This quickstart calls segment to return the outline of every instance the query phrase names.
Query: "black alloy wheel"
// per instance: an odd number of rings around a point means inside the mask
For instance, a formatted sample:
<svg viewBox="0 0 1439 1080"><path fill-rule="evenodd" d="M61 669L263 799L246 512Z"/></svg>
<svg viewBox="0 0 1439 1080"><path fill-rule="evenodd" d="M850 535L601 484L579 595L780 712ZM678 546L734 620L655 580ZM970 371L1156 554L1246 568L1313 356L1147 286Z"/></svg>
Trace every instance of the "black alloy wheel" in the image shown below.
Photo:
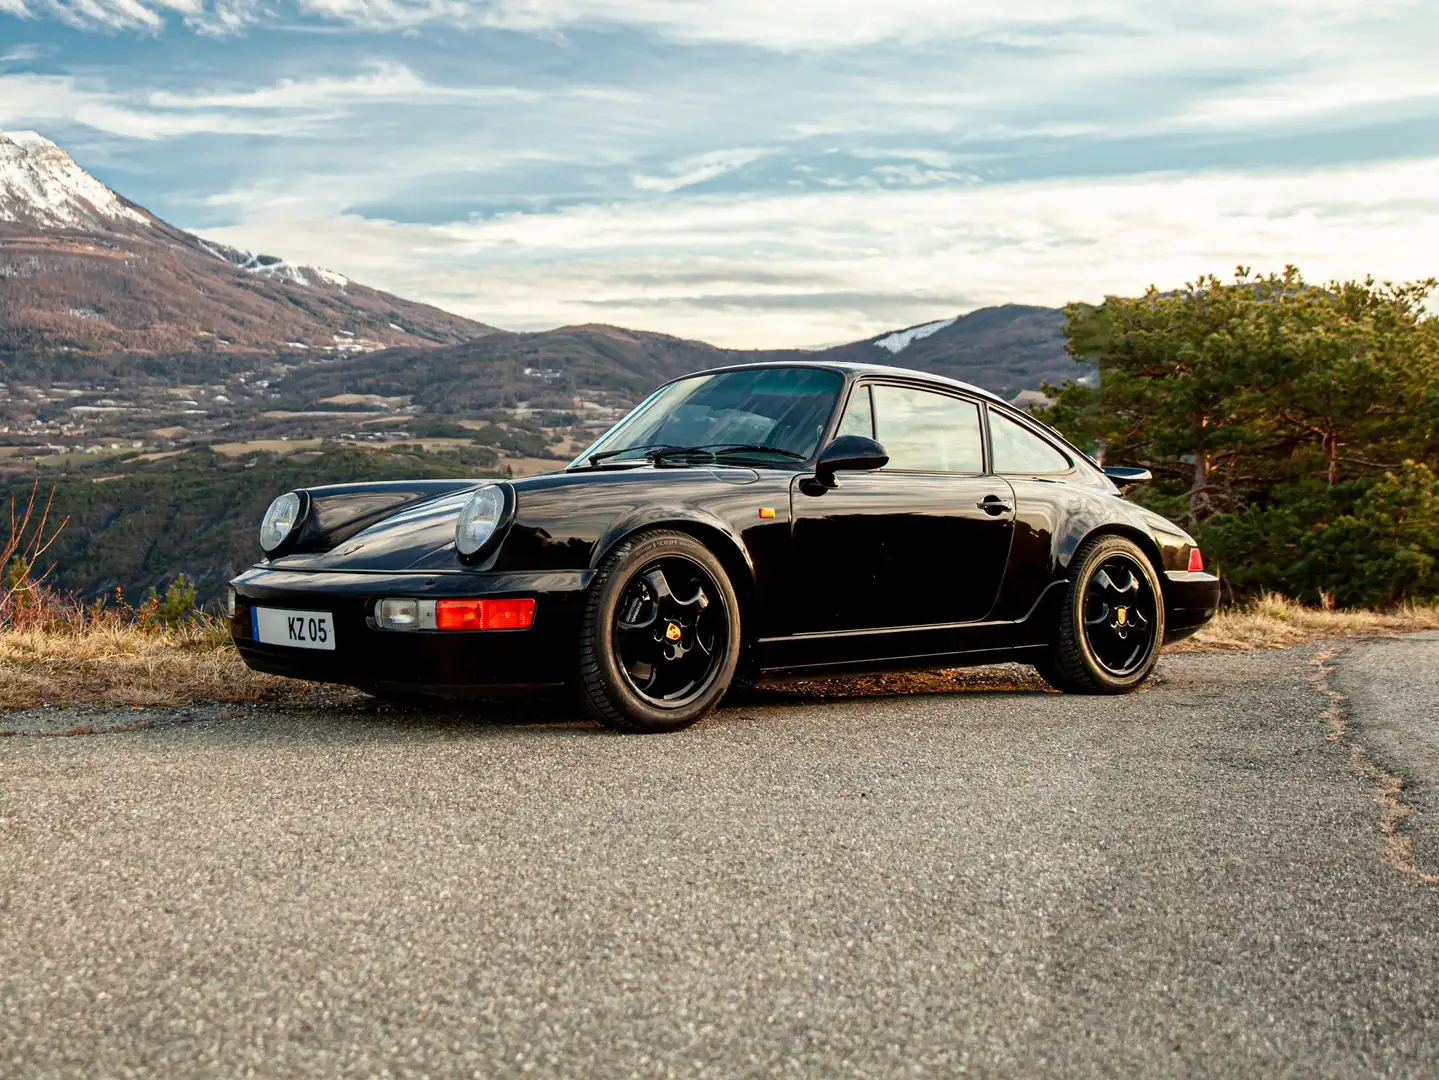
<svg viewBox="0 0 1439 1080"><path fill-rule="evenodd" d="M1060 690L1085 693L1122 693L1134 689L1148 677L1156 663L1164 635L1164 603L1158 575L1148 557L1133 541L1119 535L1102 535L1086 542L1076 553L1071 564L1072 579L1061 608L1058 632L1050 654L1034 665L1043 678Z"/></svg>
<svg viewBox="0 0 1439 1080"><path fill-rule="evenodd" d="M739 653L739 607L734 591L721 563L709 549L688 534L655 530L626 539L608 556L592 584L583 621L578 685L582 707L605 725L621 731L658 733L684 729L714 708L733 680Z"/></svg>

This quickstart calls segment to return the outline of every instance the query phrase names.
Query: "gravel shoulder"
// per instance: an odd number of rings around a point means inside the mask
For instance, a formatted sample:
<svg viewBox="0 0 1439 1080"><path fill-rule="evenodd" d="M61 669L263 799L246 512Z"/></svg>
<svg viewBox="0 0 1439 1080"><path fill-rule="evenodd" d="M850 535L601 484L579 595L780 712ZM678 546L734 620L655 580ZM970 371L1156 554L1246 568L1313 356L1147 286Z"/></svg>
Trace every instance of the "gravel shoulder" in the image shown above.
<svg viewBox="0 0 1439 1080"><path fill-rule="evenodd" d="M621 738L553 714L373 708L330 712L223 707L152 718L136 730L69 737L71 717L8 719L33 734L0 739L0 1075L17 1076L393 1075L734 1076L1016 1075L1425 1076L1439 1057L1439 891L1390 863L1374 786L1331 730L1313 650L1166 657L1156 685L1126 698L1066 697L1028 688L864 698L761 695L675 737ZM1372 706L1339 660L1357 738L1380 737ZM121 713L80 722L119 729Z"/></svg>
<svg viewBox="0 0 1439 1080"><path fill-rule="evenodd" d="M1335 685L1348 698L1350 723L1354 738L1384 771L1403 782L1402 799L1410 813L1400 825L1414 846L1416 864L1427 873L1439 875L1439 631L1408 635L1398 640L1359 645L1348 650L1336 666Z"/></svg>

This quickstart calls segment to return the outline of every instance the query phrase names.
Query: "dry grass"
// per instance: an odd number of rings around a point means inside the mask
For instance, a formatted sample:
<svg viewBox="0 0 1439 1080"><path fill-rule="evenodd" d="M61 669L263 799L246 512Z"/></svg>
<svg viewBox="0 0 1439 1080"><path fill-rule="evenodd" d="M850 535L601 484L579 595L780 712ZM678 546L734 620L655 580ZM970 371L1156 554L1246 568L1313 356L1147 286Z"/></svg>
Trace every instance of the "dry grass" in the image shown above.
<svg viewBox="0 0 1439 1080"><path fill-rule="evenodd" d="M0 711L43 705L165 706L202 701L234 702L329 698L334 693L315 685L261 675L247 670L232 644L226 623L190 609L193 591L186 595L179 580L165 599L153 595L134 607L118 591L103 602L86 606L50 587L36 569L65 524L51 522L49 499L41 500L37 483L24 503L14 499L9 506L8 531L0 530Z"/></svg>
<svg viewBox="0 0 1439 1080"><path fill-rule="evenodd" d="M0 711L50 704L119 707L163 707L203 702L331 705L359 699L359 693L252 672L243 664L222 623L200 617L176 627L143 624L143 608L93 613L71 606L22 627L0 625ZM1233 651L1289 647L1318 641L1370 638L1439 627L1439 605L1406 607L1391 613L1310 609L1278 597L1268 597L1247 607L1226 610L1203 632L1170 648L1176 652ZM805 681L758 690L759 700L890 696L898 694L1044 689L1030 671L1006 668L989 671L950 671Z"/></svg>
<svg viewBox="0 0 1439 1080"><path fill-rule="evenodd" d="M280 454L291 454L295 452L320 448L322 444L320 439L314 438L282 440L277 438L252 440L244 442L213 443L209 446L212 452L229 457L239 456L262 451Z"/></svg>
<svg viewBox="0 0 1439 1080"><path fill-rule="evenodd" d="M1271 594L1245 606L1222 609L1211 624L1192 637L1169 647L1175 652L1230 651L1282 648L1325 640L1348 640L1389 636L1401 633L1439 629L1439 604L1406 605L1389 612L1346 610L1306 607L1277 594Z"/></svg>
<svg viewBox="0 0 1439 1080"><path fill-rule="evenodd" d="M336 705L357 701L359 693L251 672L242 662L222 621L183 609L188 600L153 597L135 608L117 594L107 604L84 606L56 592L31 574L63 525L50 523L48 500L41 501L37 485L26 504L11 503L8 536L0 528L0 711L50 704L147 708L207 702L231 703L254 702ZM1214 651L1285 647L1318 641L1376 637L1439 627L1439 605L1409 606L1387 613L1307 608L1272 594L1249 606L1223 611L1206 630L1174 647L1176 651ZM880 696L972 690L1039 690L1043 685L1029 668L1012 665L988 670L905 674L813 681L761 689L757 700Z"/></svg>
<svg viewBox="0 0 1439 1080"><path fill-rule="evenodd" d="M83 628L0 629L0 710L50 705L98 705L114 707L159 707L201 702L311 702L324 692L319 686L255 673L244 666L222 626L196 621L177 628L144 628L113 621Z"/></svg>

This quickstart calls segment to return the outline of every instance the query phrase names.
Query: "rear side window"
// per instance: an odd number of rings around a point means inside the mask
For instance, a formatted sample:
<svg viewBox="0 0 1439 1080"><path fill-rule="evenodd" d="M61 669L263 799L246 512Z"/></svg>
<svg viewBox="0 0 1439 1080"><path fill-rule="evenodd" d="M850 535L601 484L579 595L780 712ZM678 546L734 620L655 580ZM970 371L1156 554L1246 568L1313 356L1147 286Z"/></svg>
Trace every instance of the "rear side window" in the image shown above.
<svg viewBox="0 0 1439 1080"><path fill-rule="evenodd" d="M854 435L874 439L873 417L869 386L856 387L851 395L837 432L837 436Z"/></svg>
<svg viewBox="0 0 1439 1080"><path fill-rule="evenodd" d="M1017 422L992 409L989 414L994 473L1003 474L1022 474L1029 475L1067 472L1072 466L1072 461L1053 446Z"/></svg>
<svg viewBox="0 0 1439 1080"><path fill-rule="evenodd" d="M887 468L912 471L983 473L983 450L979 406L972 402L938 393L886 385L874 385L872 389L876 437L890 458Z"/></svg>

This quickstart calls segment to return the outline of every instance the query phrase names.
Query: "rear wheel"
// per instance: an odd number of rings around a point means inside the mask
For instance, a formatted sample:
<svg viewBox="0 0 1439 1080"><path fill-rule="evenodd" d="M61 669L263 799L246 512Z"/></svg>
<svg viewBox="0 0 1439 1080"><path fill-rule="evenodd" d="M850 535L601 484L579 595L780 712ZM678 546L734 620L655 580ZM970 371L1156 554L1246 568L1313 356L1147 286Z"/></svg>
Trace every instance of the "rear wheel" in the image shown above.
<svg viewBox="0 0 1439 1080"><path fill-rule="evenodd" d="M658 530L641 533L620 543L601 566L588 596L582 625L578 687L581 704L588 713L615 730L649 733L673 732L694 723L714 708L732 682L739 657L740 625L738 601L722 565L710 550L688 534Z"/></svg>
<svg viewBox="0 0 1439 1080"><path fill-rule="evenodd" d="M1164 634L1164 603L1158 575L1144 552L1132 541L1119 535L1102 535L1083 544L1071 563L1073 577L1062 606L1056 637L1050 654L1034 665L1048 683L1067 692L1110 694L1129 692L1149 677L1156 663Z"/></svg>

